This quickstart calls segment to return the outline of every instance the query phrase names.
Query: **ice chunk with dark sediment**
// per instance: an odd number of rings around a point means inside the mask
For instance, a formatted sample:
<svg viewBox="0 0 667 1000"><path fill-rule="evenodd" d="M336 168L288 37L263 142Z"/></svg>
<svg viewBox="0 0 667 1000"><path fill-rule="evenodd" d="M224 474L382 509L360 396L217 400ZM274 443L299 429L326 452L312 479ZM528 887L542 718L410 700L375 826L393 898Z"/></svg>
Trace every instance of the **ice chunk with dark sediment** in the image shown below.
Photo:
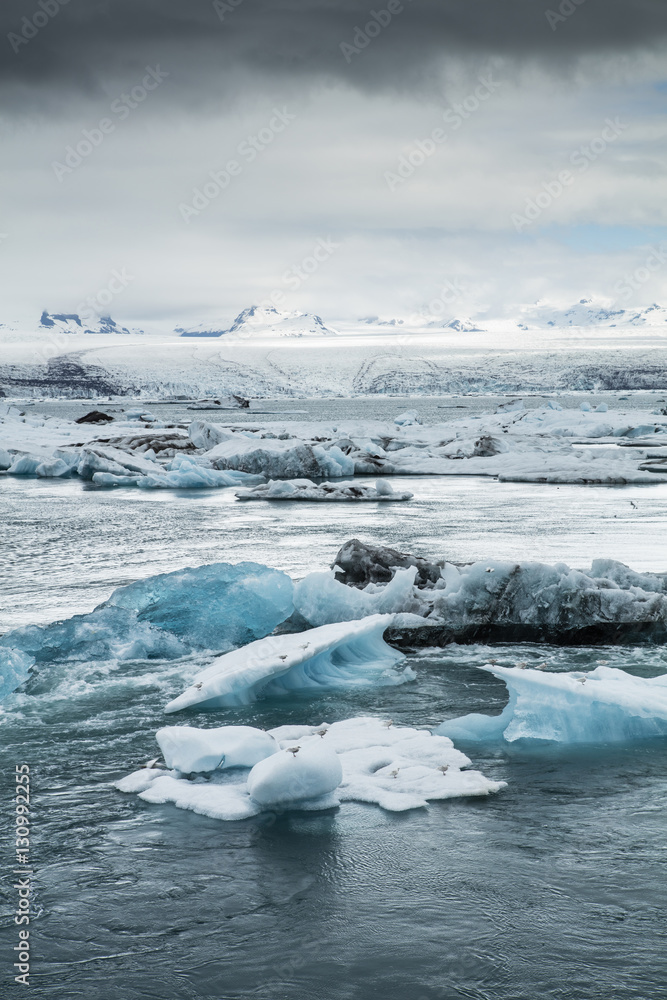
<svg viewBox="0 0 667 1000"><path fill-rule="evenodd" d="M261 697L275 697L298 691L315 693L334 688L345 688L375 684L397 684L413 678L413 671L398 671L394 669L404 656L383 641L383 633L393 620L393 616L376 615L359 621L331 624L305 632L266 637L218 658L213 664L196 676L186 691L167 705L165 711L170 713L194 706L207 709L247 704Z"/></svg>
<svg viewBox="0 0 667 1000"><path fill-rule="evenodd" d="M364 545L355 540L344 545L336 558L334 573L311 573L295 585L295 608L312 626L364 617L376 613L406 613L420 615L431 628L427 642L495 638L517 641L591 642L648 639L659 641L667 640L667 576L660 574L640 574L613 560L596 560L587 572L573 569L563 563L511 562L491 558L464 566L418 560L392 550ZM439 641L432 633L437 625L441 634Z"/></svg>
<svg viewBox="0 0 667 1000"><path fill-rule="evenodd" d="M340 548L333 562L336 580L355 587L364 587L369 583L386 583L390 581L398 568L417 567L415 585L420 588L434 586L441 578L441 571L445 561L434 562L384 546L368 544L355 538L348 541Z"/></svg>
<svg viewBox="0 0 667 1000"><path fill-rule="evenodd" d="M135 474L139 476L159 474L162 467L154 461L135 453L108 446L104 446L94 442L81 450L77 471L81 478L91 480L96 473L106 473L125 476Z"/></svg>
<svg viewBox="0 0 667 1000"><path fill-rule="evenodd" d="M251 490L245 490L237 493L236 497L241 500L294 501L339 502L372 501L405 501L414 498L411 492L397 492L385 481L380 480L373 486L344 481L335 483L325 482L318 485L307 479L295 479L286 481L270 481L265 485L258 486Z"/></svg>
<svg viewBox="0 0 667 1000"><path fill-rule="evenodd" d="M325 448L321 445L308 443L296 438L285 439L236 434L222 441L206 452L206 457L213 467L219 469L230 469L277 478L294 478L331 476L335 478L355 474L354 462L338 447L333 444Z"/></svg>
<svg viewBox="0 0 667 1000"><path fill-rule="evenodd" d="M548 672L486 664L481 667L505 682L509 692L509 703L499 716L472 714L442 723L436 731L451 738L475 741L503 740L511 742L523 739L550 741L567 744L620 742L667 736L667 674L648 679L634 676L620 669L600 666L589 672Z"/></svg>

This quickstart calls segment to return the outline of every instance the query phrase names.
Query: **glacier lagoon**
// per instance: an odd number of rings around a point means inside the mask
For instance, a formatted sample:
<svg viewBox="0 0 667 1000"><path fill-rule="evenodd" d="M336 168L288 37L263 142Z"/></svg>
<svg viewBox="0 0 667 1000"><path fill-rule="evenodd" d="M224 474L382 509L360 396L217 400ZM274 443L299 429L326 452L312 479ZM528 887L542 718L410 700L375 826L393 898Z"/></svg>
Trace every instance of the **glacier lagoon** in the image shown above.
<svg viewBox="0 0 667 1000"><path fill-rule="evenodd" d="M38 996L94 995L102 976L124 997L288 998L389 998L534 1000L535 996L659 998L667 977L662 918L667 902L664 881L665 740L659 738L616 746L571 746L454 742L485 776L508 786L490 798L450 800L397 816L353 801L324 813L265 814L241 823L227 823L119 794L113 783L156 754L155 733L170 720L203 728L231 724L270 728L376 715L409 726L430 728L471 713L499 714L508 699L504 683L478 667L491 659L510 666L522 661L560 672L594 670L600 661L646 678L667 672L664 646L562 648L524 644L450 647L406 657L417 678L398 687L369 688L265 701L220 711L165 716L164 707L205 664L196 651L181 657L52 663L3 707L2 721L5 773L19 757L32 765L37 882L33 992ZM203 495L194 491L106 491L82 482L2 478L0 491L4 514L2 630L91 613L116 588L153 575L216 562L259 562L298 577L329 565L343 541L355 536L426 556L464 562L480 558L538 560L587 567L594 558L612 557L646 573L666 570L667 486L584 487L490 482L480 478L388 477L390 483L416 493L410 505L330 507L238 504L231 488Z"/></svg>

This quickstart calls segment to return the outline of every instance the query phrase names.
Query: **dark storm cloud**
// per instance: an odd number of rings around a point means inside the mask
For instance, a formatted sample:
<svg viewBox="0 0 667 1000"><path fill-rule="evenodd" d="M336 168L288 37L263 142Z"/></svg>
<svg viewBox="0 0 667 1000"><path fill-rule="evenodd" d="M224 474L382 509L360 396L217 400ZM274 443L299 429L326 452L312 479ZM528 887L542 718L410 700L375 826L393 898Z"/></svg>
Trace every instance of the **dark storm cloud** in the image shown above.
<svg viewBox="0 0 667 1000"><path fill-rule="evenodd" d="M533 59L545 65L569 64L577 56L660 46L667 36L667 5L661 0L400 0L238 0L146 0L4 0L0 9L0 79L17 95L36 97L34 87L55 91L72 88L95 96L107 80L142 69L147 63L168 60L172 78L180 79L183 95L200 93L205 101L213 88L233 87L248 74L273 77L342 79L358 87L420 90L444 55ZM377 20L384 22L365 46L355 29ZM387 23L386 9L395 11ZM341 43L356 47L341 51Z"/></svg>

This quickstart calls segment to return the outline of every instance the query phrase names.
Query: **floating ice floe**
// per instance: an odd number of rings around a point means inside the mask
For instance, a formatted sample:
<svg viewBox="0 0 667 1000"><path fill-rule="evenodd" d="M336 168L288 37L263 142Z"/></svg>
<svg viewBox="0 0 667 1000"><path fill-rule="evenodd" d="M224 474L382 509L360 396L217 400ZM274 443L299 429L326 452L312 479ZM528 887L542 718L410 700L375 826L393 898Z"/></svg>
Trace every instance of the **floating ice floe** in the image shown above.
<svg viewBox="0 0 667 1000"><path fill-rule="evenodd" d="M301 633L270 636L221 656L206 669L197 675L186 691L168 704L165 711L171 713L195 706L208 709L248 704L260 697L276 697L291 692L315 692L336 688L345 688L375 684L400 684L415 677L411 669L400 671L394 669L404 656L384 643L383 633L394 620L392 615L375 615L358 621L330 624Z"/></svg>
<svg viewBox="0 0 667 1000"><path fill-rule="evenodd" d="M480 741L532 739L569 743L606 743L667 736L667 674L649 679L633 676L620 669L600 666L589 672L558 673L485 664L481 667L505 682L509 692L509 703L499 716L472 714L445 722L435 732L457 739Z"/></svg>
<svg viewBox="0 0 667 1000"><path fill-rule="evenodd" d="M430 801L472 796L484 796L499 791L507 783L488 779L478 771L464 770L472 762L455 747L449 738L372 717L361 717L319 726L283 726L263 734L276 741L276 752L264 757L249 770L241 766L230 769L227 763L213 771L207 766L215 760L217 749L234 737L224 736L224 729L234 730L240 727L224 727L194 735L195 731L184 727L184 736L174 736L178 726L160 730L162 744L176 741L178 751L168 759L188 765L200 763L202 773L195 777L176 768L168 773L148 766L116 782L118 790L136 794L146 802L167 803L218 819L235 820L249 818L267 810L278 811L289 809L328 809L349 801L375 804L388 811L403 811L426 807ZM248 737L250 746L261 737L253 735Z"/></svg>
<svg viewBox="0 0 667 1000"><path fill-rule="evenodd" d="M362 485L346 481L334 483L326 482L318 485L307 479L294 479L285 481L276 481L270 480L268 484L258 486L251 490L246 490L236 493L238 500L315 501L333 502L340 501L406 501L414 498L412 493L394 491L388 482L379 479L374 486Z"/></svg>

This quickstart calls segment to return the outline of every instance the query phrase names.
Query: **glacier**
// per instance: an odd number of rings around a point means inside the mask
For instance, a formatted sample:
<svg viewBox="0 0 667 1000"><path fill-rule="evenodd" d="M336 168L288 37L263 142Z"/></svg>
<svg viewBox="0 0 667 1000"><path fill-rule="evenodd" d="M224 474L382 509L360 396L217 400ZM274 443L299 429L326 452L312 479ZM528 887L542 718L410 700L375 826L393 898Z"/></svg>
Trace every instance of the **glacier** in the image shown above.
<svg viewBox="0 0 667 1000"><path fill-rule="evenodd" d="M510 742L524 739L550 741L566 744L621 742L667 736L667 674L648 679L632 675L621 669L602 665L589 672L544 672L540 670L485 664L480 666L506 683L510 700L500 716L488 716L476 713L442 723L435 732L455 739L478 741L504 740Z"/></svg>
<svg viewBox="0 0 667 1000"><path fill-rule="evenodd" d="M326 625L305 632L268 636L221 656L195 677L188 689L166 706L165 713L171 713L195 706L206 710L248 704L261 697L276 697L295 692L315 693L337 688L347 688L372 684L395 685L414 678L414 673L409 669L398 671L394 669L404 656L384 643L383 634L393 621L393 616L375 615L357 621Z"/></svg>
<svg viewBox="0 0 667 1000"><path fill-rule="evenodd" d="M250 818L266 811L329 809L351 801L374 804L390 813L426 808L429 802L454 798L484 796L500 791L507 782L490 780L476 770L469 770L470 759L454 747L450 738L423 730L393 724L391 720L372 717L358 717L329 724L281 726L265 734L275 741L276 750L245 770L240 766L203 773L217 756L209 753L214 741L222 743L235 737L223 735L225 728L201 731L197 737L189 727L178 743L179 760L188 764L199 761L203 772L186 775L176 768L167 772L153 765L142 768L117 781L114 787L127 794L137 794L142 800L156 804L170 803L216 819L231 821Z"/></svg>

